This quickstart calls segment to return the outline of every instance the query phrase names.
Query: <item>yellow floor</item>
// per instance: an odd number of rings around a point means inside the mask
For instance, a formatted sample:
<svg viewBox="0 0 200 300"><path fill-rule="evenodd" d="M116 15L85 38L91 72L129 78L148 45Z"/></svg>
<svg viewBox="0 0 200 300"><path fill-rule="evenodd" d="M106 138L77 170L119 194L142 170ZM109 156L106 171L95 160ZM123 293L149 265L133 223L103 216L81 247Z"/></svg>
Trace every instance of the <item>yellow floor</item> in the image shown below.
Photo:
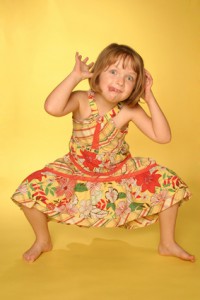
<svg viewBox="0 0 200 300"><path fill-rule="evenodd" d="M123 229L87 229L62 225L53 222L49 223L54 245L53 251L42 255L34 264L27 264L21 258L21 253L29 247L33 239L33 234L21 211L9 200L12 184L4 183L5 189L2 196L4 200L1 209L4 213L1 222L1 245L0 266L1 270L0 289L0 298L8 300L13 299L49 299L89 300L94 299L154 299L171 300L175 299L196 300L200 299L199 285L200 281L200 264L198 258L200 250L199 238L200 234L199 218L197 206L198 197L195 187L191 187L194 194L192 200L181 207L177 224L177 239L180 244L197 256L197 261L193 263L185 262L179 259L159 256L156 251L159 234L158 224L142 229L131 231Z"/></svg>

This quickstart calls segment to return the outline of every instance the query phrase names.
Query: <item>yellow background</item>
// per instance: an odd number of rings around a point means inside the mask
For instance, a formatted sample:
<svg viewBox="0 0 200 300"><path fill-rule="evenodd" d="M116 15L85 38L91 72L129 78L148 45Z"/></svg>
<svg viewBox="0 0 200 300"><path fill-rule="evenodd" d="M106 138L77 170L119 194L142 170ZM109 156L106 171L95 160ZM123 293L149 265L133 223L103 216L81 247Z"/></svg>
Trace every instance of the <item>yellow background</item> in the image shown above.
<svg viewBox="0 0 200 300"><path fill-rule="evenodd" d="M158 240L158 225L132 232L100 229L90 230L50 224L55 251L42 256L33 266L26 265L20 258L21 254L29 245L33 238L32 232L21 213L8 199L23 178L32 172L43 167L47 163L65 154L68 150L68 143L71 132L71 117L55 118L45 113L43 106L45 99L50 92L71 70L74 64L74 57L76 50L94 61L101 50L111 42L123 43L131 46L143 56L146 68L151 72L154 79L153 90L171 125L173 137L171 144L161 145L152 142L131 126L128 138L133 154L137 156L150 156L177 172L188 184L193 194L192 200L181 208L177 226L177 235L180 243L198 256L200 250L199 239L199 194L198 187L200 180L199 172L200 162L199 79L199 22L200 0L100 0L71 1L57 0L0 0L0 107L1 141L0 154L1 210L0 243L2 275L2 286L0 290L5 299L26 295L31 299L52 299L56 296L61 296L67 299L123 299L136 297L154 299L182 299L199 299L198 284L200 277L199 263L189 264L176 259L159 257L156 253L156 247ZM88 89L88 85L85 81L78 88Z"/></svg>

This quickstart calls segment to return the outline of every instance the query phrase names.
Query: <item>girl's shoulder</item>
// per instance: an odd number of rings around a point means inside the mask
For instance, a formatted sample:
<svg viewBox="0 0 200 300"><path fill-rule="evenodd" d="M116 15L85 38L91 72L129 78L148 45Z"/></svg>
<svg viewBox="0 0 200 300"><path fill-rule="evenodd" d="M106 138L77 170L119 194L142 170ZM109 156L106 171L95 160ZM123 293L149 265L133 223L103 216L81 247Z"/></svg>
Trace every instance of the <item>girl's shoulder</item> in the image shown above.
<svg viewBox="0 0 200 300"><path fill-rule="evenodd" d="M144 111L142 107L138 104L136 104L136 105L132 107L128 105L125 103L122 105L121 114L127 121L127 122L132 121L140 115L142 114L140 113Z"/></svg>
<svg viewBox="0 0 200 300"><path fill-rule="evenodd" d="M87 91L79 90L75 90L77 91L73 91L71 95L72 98L76 98L79 102L80 101L88 99L88 93Z"/></svg>
<svg viewBox="0 0 200 300"><path fill-rule="evenodd" d="M131 115L135 113L140 110L141 110L141 106L138 104L137 104L132 107L125 103L121 102L122 109L121 110L125 113L129 115Z"/></svg>
<svg viewBox="0 0 200 300"><path fill-rule="evenodd" d="M88 91L78 90L73 92L71 96L72 100L74 99L74 100L78 101L78 109L74 111L73 116L76 119L83 119L90 114L91 110L90 112L89 98L89 94Z"/></svg>

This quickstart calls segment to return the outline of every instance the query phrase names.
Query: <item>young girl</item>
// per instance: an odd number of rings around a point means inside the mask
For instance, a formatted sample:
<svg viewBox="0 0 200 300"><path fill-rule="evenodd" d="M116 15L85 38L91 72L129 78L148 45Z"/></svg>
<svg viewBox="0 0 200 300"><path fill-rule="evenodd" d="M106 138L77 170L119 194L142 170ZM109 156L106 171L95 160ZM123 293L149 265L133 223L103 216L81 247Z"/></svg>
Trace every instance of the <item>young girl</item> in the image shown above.
<svg viewBox="0 0 200 300"><path fill-rule="evenodd" d="M162 255L175 256L188 261L195 261L194 256L188 253L175 242L175 226L178 208L181 202L189 198L190 193L185 183L172 171L158 164L152 159L131 156L128 145L125 140L129 122L133 122L144 134L154 141L160 143L170 142L171 136L169 125L154 96L151 89L153 80L148 71L144 69L143 61L139 54L126 45L111 44L101 52L95 64L87 64L88 58L82 59L82 55L76 52L74 69L51 93L47 98L45 104L45 111L54 116L62 116L72 113L73 117L73 132L70 141L68 154L27 177L15 192L12 198L22 209L32 227L36 237L32 247L22 255L27 262L34 262L42 253L53 249L48 228L48 220L54 220L61 223L89 227L124 227L129 229L143 227L155 223L159 218L160 226L160 242L157 251ZM89 79L91 91L73 91L77 84L85 79ZM149 108L150 115L149 117L138 103L142 96Z"/></svg>

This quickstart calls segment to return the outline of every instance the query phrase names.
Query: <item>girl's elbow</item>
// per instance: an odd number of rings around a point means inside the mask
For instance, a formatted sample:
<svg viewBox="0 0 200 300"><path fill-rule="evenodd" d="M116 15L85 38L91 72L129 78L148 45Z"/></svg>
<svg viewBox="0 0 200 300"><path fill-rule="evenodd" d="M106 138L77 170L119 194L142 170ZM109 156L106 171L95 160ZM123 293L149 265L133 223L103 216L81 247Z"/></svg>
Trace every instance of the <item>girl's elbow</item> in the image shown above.
<svg viewBox="0 0 200 300"><path fill-rule="evenodd" d="M171 142L171 134L168 135L159 140L158 142L162 144L166 144Z"/></svg>
<svg viewBox="0 0 200 300"><path fill-rule="evenodd" d="M53 116L58 116L58 115L55 110L55 108L51 105L52 104L48 102L48 99L47 99L44 104L44 110L49 114Z"/></svg>
<svg viewBox="0 0 200 300"><path fill-rule="evenodd" d="M170 131L168 135L166 138L166 143L170 143L172 138L171 133Z"/></svg>
<svg viewBox="0 0 200 300"><path fill-rule="evenodd" d="M44 109L48 114L50 110L49 107L47 100L46 100L44 104Z"/></svg>
<svg viewBox="0 0 200 300"><path fill-rule="evenodd" d="M161 143L166 144L167 144L171 142L171 138L167 139L164 139L166 140Z"/></svg>

